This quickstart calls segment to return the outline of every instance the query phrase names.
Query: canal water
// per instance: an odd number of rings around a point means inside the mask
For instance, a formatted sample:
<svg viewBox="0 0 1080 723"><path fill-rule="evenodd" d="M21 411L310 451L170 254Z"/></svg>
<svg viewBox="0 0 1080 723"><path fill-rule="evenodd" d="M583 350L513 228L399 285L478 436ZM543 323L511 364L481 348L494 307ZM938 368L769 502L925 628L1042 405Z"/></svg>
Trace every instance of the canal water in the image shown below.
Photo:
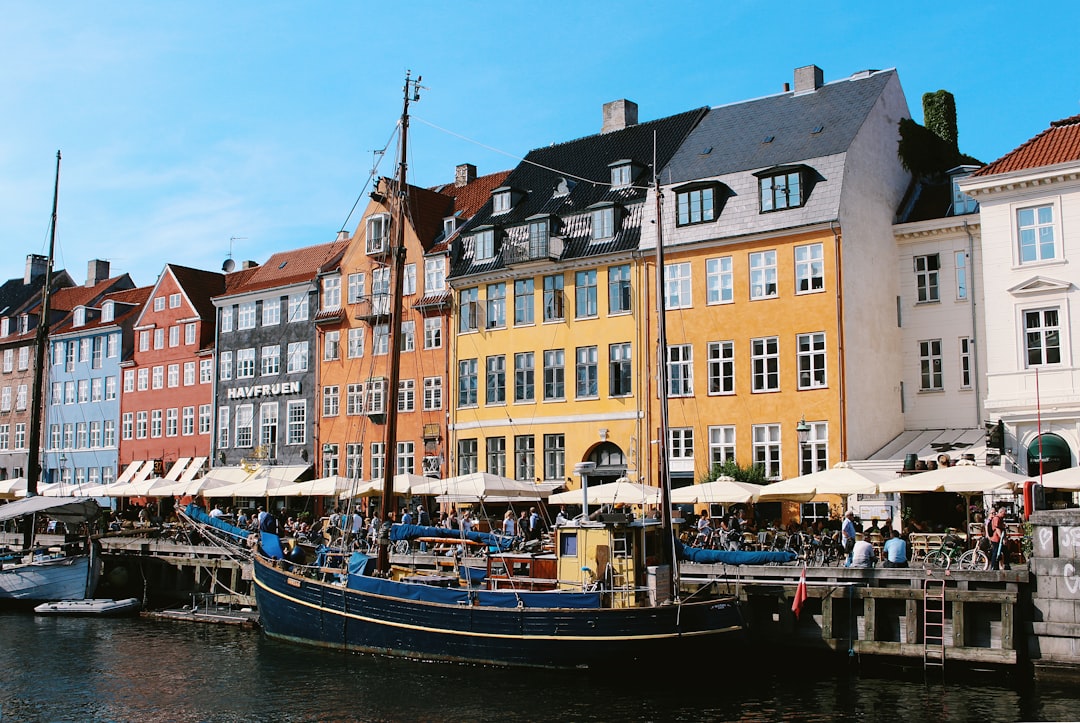
<svg viewBox="0 0 1080 723"><path fill-rule="evenodd" d="M776 721L963 721L1080 720L1080 686L1036 685L1013 674L979 672L924 675L922 669L875 667L855 659L824 664L787 653L763 654L753 661L703 651L692 659L658 662L654 669L613 665L612 671L565 672L521 671L414 662L310 649L268 640L258 632L238 628L140 619L37 617L31 613L0 611L0 723L196 722L493 721Z"/></svg>

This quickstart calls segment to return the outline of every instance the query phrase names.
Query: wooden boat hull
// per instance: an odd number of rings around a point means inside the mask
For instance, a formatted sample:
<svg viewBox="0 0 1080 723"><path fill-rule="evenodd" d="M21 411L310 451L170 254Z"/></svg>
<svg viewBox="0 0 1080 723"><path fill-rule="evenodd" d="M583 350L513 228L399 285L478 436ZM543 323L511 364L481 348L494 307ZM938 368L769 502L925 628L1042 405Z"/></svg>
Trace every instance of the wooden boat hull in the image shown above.
<svg viewBox="0 0 1080 723"><path fill-rule="evenodd" d="M743 623L737 603L732 597L656 607L620 608L543 608L448 605L389 595L374 594L304 577L276 567L260 557L254 563L255 589L261 624L268 636L297 643L419 659L515 666L563 668L621 665L637 660L663 661L705 645L713 652L721 641L734 644L742 639Z"/></svg>
<svg viewBox="0 0 1080 723"><path fill-rule="evenodd" d="M28 563L5 564L0 570L0 601L16 601L20 602L62 600L81 600L86 598L93 583L90 554L73 556L38 559Z"/></svg>
<svg viewBox="0 0 1080 723"><path fill-rule="evenodd" d="M121 600L103 599L66 600L44 603L35 607L34 611L39 614L60 615L107 616L118 616L134 614L141 609L141 602L135 597Z"/></svg>

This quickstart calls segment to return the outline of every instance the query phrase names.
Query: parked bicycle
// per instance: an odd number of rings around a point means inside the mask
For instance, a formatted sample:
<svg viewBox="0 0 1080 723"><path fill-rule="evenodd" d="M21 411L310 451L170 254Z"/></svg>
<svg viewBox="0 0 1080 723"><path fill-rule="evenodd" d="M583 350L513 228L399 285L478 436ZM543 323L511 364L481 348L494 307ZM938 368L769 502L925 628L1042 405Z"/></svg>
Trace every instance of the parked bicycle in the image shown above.
<svg viewBox="0 0 1080 723"><path fill-rule="evenodd" d="M923 561L926 566L939 569L948 569L954 566L961 570L989 570L989 557L978 547L968 550L963 542L958 536L949 534L943 537L939 548L928 553Z"/></svg>

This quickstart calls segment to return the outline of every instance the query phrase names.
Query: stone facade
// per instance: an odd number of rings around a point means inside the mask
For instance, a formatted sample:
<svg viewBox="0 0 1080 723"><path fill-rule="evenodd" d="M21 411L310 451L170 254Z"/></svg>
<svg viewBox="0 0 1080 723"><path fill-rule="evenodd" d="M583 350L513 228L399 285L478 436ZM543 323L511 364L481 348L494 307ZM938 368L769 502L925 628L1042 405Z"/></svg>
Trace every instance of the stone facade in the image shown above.
<svg viewBox="0 0 1080 723"><path fill-rule="evenodd" d="M1028 640L1028 654L1040 676L1065 673L1074 676L1080 663L1080 510L1037 511L1031 516L1033 552L1030 562L1033 582L1032 589L1031 634Z"/></svg>

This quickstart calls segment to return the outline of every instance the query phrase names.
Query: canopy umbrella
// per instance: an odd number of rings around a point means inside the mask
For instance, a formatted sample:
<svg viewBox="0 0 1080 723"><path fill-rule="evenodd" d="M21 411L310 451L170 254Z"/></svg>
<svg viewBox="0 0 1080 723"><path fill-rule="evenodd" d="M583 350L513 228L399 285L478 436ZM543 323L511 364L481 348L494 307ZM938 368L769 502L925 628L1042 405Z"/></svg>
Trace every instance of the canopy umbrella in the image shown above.
<svg viewBox="0 0 1080 723"><path fill-rule="evenodd" d="M763 487L755 484L739 482L730 477L722 476L713 481L682 487L672 490L670 497L672 503L701 503L730 505L735 504L744 504L755 501Z"/></svg>
<svg viewBox="0 0 1080 723"><path fill-rule="evenodd" d="M177 481L160 488L155 488L154 495L164 497L168 496L175 497L206 495L216 489L238 483L236 481L230 482L220 477L207 476L203 477Z"/></svg>
<svg viewBox="0 0 1080 723"><path fill-rule="evenodd" d="M11 479L0 481L0 498L13 498L25 496L27 485L27 479L24 477L17 477Z"/></svg>
<svg viewBox="0 0 1080 723"><path fill-rule="evenodd" d="M506 478L484 472L477 472L443 479L430 479L413 487L411 491L413 495L441 495L460 501L482 501L491 497L505 497L539 499L542 492L533 483Z"/></svg>
<svg viewBox="0 0 1080 723"><path fill-rule="evenodd" d="M110 485L102 496L117 497L152 497L160 495L154 491L157 488L164 488L173 484L171 481L158 477L146 480Z"/></svg>
<svg viewBox="0 0 1080 723"><path fill-rule="evenodd" d="M417 494L417 488L440 480L409 473L401 473L395 475L393 479L393 494L398 495L404 495ZM360 482L354 490L346 490L341 496L347 498L374 497L383 495L383 480Z"/></svg>
<svg viewBox="0 0 1080 723"><path fill-rule="evenodd" d="M829 469L784 480L764 486L760 491L757 501L787 500L808 501L819 495L876 494L879 490L879 484L887 479L888 473L871 470L858 470L851 467L845 462L840 462Z"/></svg>
<svg viewBox="0 0 1080 723"><path fill-rule="evenodd" d="M285 485L278 487L268 494L271 496L297 496L301 497L324 496L330 496L337 497L352 487L353 481L348 478L337 475L333 475L328 477Z"/></svg>
<svg viewBox="0 0 1080 723"><path fill-rule="evenodd" d="M1043 475L1041 482L1045 488L1063 490L1080 490L1080 467L1070 467L1049 473ZM1038 482L1039 477L1032 477L1028 479Z"/></svg>
<svg viewBox="0 0 1080 723"><path fill-rule="evenodd" d="M660 504L660 488L631 482L622 477L615 482L588 487L586 491L588 504L595 505L623 503L630 504ZM548 501L554 504L580 504L584 498L581 490L571 490L551 495Z"/></svg>
<svg viewBox="0 0 1080 723"><path fill-rule="evenodd" d="M1007 472L1001 469L971 464L961 464L904 476L899 479L883 482L879 487L880 492L918 493L923 492L952 492L962 494L977 494L987 492L1012 491L1028 478L1018 474Z"/></svg>
<svg viewBox="0 0 1080 723"><path fill-rule="evenodd" d="M247 497L251 498L275 496L278 489L293 484L297 478L306 472L311 467L306 465L276 466L258 467L245 479L238 483L217 488L203 491L204 495L210 497Z"/></svg>

